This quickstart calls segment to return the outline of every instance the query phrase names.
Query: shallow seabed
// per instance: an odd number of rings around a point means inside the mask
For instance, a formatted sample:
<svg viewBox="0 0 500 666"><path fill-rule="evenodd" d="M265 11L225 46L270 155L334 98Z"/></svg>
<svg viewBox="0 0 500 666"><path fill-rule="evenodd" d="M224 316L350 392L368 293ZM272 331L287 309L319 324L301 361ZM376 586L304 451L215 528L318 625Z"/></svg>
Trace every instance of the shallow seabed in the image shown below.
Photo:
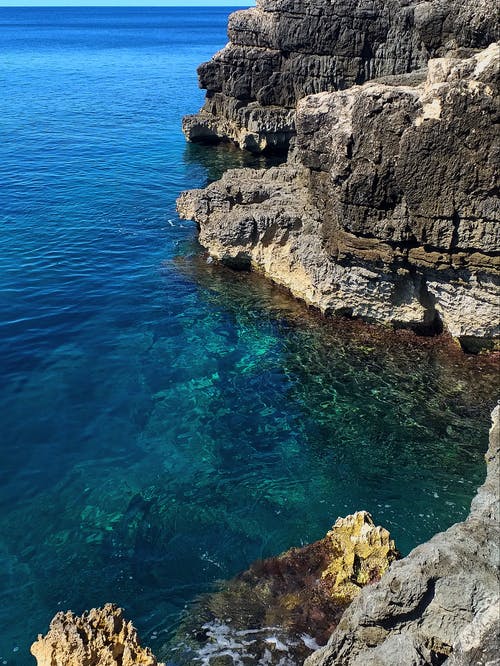
<svg viewBox="0 0 500 666"><path fill-rule="evenodd" d="M58 609L82 610L111 600L123 606L153 650L164 642L185 605L219 578L229 578L253 560L322 537L337 517L364 508L391 531L403 552L466 515L471 498L484 473L483 459L496 374L492 360L464 356L450 341L421 339L347 321L329 322L255 276L230 272L208 264L196 241L195 225L178 221L174 200L182 188L200 186L229 166L256 162L233 150L186 146L179 129L181 115L195 111L203 102L195 77L196 66L224 44L228 9L156 9L0 10L0 225L0 361L1 365L0 570L0 664L29 665L29 645Z"/></svg>

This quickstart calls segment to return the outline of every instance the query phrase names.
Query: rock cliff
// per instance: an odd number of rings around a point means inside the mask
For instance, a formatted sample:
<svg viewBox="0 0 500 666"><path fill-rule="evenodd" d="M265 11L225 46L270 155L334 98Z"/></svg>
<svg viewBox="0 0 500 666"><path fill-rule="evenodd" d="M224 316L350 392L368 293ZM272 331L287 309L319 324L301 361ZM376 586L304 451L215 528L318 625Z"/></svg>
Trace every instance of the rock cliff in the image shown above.
<svg viewBox="0 0 500 666"><path fill-rule="evenodd" d="M499 260L499 209L495 178L497 151L499 45L495 43L467 58L449 56L429 61L425 81L415 84L415 75L391 77L340 91L307 96L298 103L296 115L296 147L285 165L267 170L233 170L205 189L182 193L177 205L182 217L196 220L200 228L200 241L212 256L236 268L255 268L327 314L343 314L424 332L437 332L445 328L470 351L485 341L489 347L498 336Z"/></svg>
<svg viewBox="0 0 500 666"><path fill-rule="evenodd" d="M230 43L198 70L200 86L207 90L206 101L200 113L184 118L183 128L187 138L193 141L233 140L241 147L254 152L286 150L295 132L295 106L302 97L319 92L339 90L382 76L404 74L424 66L429 58L443 55L452 49L486 47L495 39L496 13L494 0L480 0L474 3L463 0L413 2L409 0L258 0L255 8L235 12L230 16L228 31Z"/></svg>
<svg viewBox="0 0 500 666"><path fill-rule="evenodd" d="M500 405L492 414L493 422L487 456L487 479L472 502L470 514L466 521L454 525L444 533L437 534L428 542L414 549L406 558L394 563L380 582L363 590L348 608L326 646L306 660L306 666L422 666L430 664L444 664L451 666L498 664L500 651L498 632L500 607L499 550L500 539L499 490L500 468Z"/></svg>

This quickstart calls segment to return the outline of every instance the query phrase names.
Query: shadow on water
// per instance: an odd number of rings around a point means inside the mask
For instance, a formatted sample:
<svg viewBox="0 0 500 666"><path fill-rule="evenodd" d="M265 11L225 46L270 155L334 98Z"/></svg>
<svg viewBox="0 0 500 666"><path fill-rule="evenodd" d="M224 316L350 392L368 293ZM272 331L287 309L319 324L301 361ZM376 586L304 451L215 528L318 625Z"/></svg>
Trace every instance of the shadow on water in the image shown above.
<svg viewBox="0 0 500 666"><path fill-rule="evenodd" d="M255 155L240 149L231 143L224 142L216 144L187 143L183 155L184 162L200 172L200 181L205 185L220 179L226 170L234 168L250 168L261 169L279 165L287 159L282 156L275 156Z"/></svg>

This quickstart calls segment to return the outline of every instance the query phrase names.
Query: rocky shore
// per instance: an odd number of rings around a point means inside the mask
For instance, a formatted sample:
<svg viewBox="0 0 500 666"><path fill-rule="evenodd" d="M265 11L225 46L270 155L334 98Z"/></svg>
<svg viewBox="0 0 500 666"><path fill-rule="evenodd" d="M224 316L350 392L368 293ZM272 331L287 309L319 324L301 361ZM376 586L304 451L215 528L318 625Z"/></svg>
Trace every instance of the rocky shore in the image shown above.
<svg viewBox="0 0 500 666"><path fill-rule="evenodd" d="M199 69L200 85L208 91L204 107L198 114L184 118L183 128L188 141L230 141L251 152L280 152L288 157L283 165L263 170L234 169L204 189L184 192L177 201L180 216L197 222L200 241L214 259L238 270L255 269L327 315L341 315L425 334L448 332L469 352L493 349L499 345L499 217L497 186L500 44L496 42L497 12L494 2L383 0L258 0L256 8L234 13L229 22L229 44ZM328 625L329 642L305 660L306 666L401 666L499 664L498 626L500 601L499 544L500 407L494 410L487 459L487 479L473 500L469 517L393 563L378 583L373 576L352 603ZM139 647L135 631L116 607L109 605L79 617L58 613L46 637L40 637L31 649L40 666L159 664L149 651ZM245 593L261 589L261 613L274 583L258 566L247 575ZM358 566L345 579L351 585L360 571ZM231 663L217 655L212 665ZM202 640L215 639L215 634L205 633ZM218 605L222 592L209 602Z"/></svg>
<svg viewBox="0 0 500 666"><path fill-rule="evenodd" d="M202 595L190 606L163 657L179 666L202 663L214 666L220 663L252 665L283 666L302 663L315 647L325 644L346 608L365 586L380 580L393 561L400 556L387 530L374 524L372 517L364 510L343 518L339 518L323 539L299 548L293 548L280 555L255 562L246 570L233 579L219 583L215 591Z"/></svg>
<svg viewBox="0 0 500 666"><path fill-rule="evenodd" d="M387 532L373 524L362 512L339 522L323 540L300 549L293 549L281 556L255 565L220 591L207 596L200 603L197 619L211 620L230 611L237 614L244 608L244 622L251 608L261 621L267 612L266 621L291 622L295 630L303 628L302 608L307 608L309 625L327 609L337 608L332 617L324 616L321 627L336 626L327 645L306 658L305 666L432 666L439 663L448 666L493 666L499 663L498 627L500 602L499 555L500 533L500 405L492 413L493 424L490 431L486 479L473 500L468 518L416 548L405 558L395 561L397 554ZM162 666L147 648L140 647L135 630L114 605L108 604L102 609L94 609L80 617L70 612L56 615L46 636L40 636L31 648L39 666ZM228 664L236 663L226 653L237 648L235 636L248 659L238 663L296 663L279 661L283 654L280 649L273 652L269 635L264 632L261 643L254 639L258 631L243 632L237 628L233 633L215 631L213 622L201 627L188 621L180 629L204 634L193 641L204 646L197 652L202 656L185 663ZM305 607L301 595L312 585L323 600L316 604L312 594ZM249 648L268 647L267 661L259 662ZM337 615L338 608L350 602L342 616ZM250 594L255 603L241 605ZM314 646L314 636L309 636L305 645ZM376 582L391 561L389 570Z"/></svg>
<svg viewBox="0 0 500 666"><path fill-rule="evenodd" d="M398 79L371 83L334 93L322 93L305 98L298 104L296 148L285 165L266 170L233 170L205 189L183 193L177 204L181 217L197 220L201 242L213 257L235 268L255 268L327 314L342 314L424 332L449 331L468 350L493 346L498 339L499 264L498 259L499 206L495 190L494 131L499 102L495 81L499 66L499 46L495 44L467 59L449 57L430 61L425 81L415 86Z"/></svg>
<svg viewBox="0 0 500 666"><path fill-rule="evenodd" d="M348 608L326 646L306 660L305 666L423 666L430 664L492 666L499 663L500 580L499 575L500 551L500 405L492 413L493 424L490 433L486 479L473 500L468 518L414 549L406 558L394 563L380 582L362 591Z"/></svg>
<svg viewBox="0 0 500 666"><path fill-rule="evenodd" d="M498 301L500 292L499 233L500 212L496 186L496 139L499 103L497 79L500 63L499 43L493 42L495 10L491 4L435 3L316 2L259 3L257 8L233 14L229 25L230 44L200 69L200 84L207 89L207 102L199 115L185 119L184 130L190 141L207 138L204 128L210 127L214 139L236 141L241 147L292 146L285 165L267 170L243 169L229 172L207 188L183 193L178 202L180 216L198 222L201 241L212 257L238 269L256 269L325 313L345 315L431 334L447 330L469 351L494 348L499 342Z"/></svg>

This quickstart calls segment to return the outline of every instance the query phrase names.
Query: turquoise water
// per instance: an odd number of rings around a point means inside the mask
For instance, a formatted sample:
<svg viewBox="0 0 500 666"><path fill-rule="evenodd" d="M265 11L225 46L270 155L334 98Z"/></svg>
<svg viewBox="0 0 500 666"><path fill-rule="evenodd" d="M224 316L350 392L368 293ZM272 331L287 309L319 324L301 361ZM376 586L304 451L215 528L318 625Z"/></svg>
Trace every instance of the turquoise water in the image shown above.
<svg viewBox="0 0 500 666"><path fill-rule="evenodd" d="M231 273L207 264L192 224L178 221L174 200L181 189L202 185L233 164L262 164L233 150L186 145L180 131L181 115L198 110L204 94L197 87L195 67L224 44L228 9L0 9L0 414L0 663L30 665L29 645L58 609L82 610L111 600L123 605L153 649L164 641L186 603L217 579L231 576L255 559L321 537L337 517L364 507L390 529L403 551L465 516L470 499L481 478L495 370L488 360L463 356L452 344L388 332L346 321L329 323L255 276Z"/></svg>

